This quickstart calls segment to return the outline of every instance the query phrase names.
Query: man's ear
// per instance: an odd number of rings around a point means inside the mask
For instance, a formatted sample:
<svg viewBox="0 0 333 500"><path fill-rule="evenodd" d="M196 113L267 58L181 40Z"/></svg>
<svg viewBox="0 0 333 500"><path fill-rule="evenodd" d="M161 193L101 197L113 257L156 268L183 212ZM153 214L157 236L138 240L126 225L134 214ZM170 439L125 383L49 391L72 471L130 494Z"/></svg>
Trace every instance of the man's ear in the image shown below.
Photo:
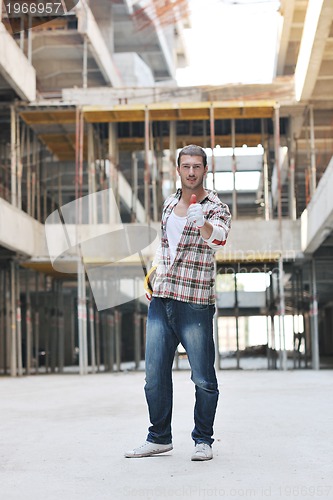
<svg viewBox="0 0 333 500"><path fill-rule="evenodd" d="M176 169L179 176L180 174L180 168L177 164L177 168Z"/></svg>

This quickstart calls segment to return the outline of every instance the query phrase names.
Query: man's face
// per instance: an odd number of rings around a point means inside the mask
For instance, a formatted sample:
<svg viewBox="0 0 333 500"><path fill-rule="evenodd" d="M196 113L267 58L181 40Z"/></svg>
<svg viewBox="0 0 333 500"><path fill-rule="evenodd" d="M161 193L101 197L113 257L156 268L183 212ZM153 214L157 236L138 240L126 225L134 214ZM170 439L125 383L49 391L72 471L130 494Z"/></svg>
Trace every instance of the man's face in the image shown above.
<svg viewBox="0 0 333 500"><path fill-rule="evenodd" d="M206 176L208 167L204 167L203 162L203 158L200 156L182 155L180 159L180 166L177 166L177 171L181 179L182 188L186 187L185 188L194 190L203 185L203 181L205 176Z"/></svg>

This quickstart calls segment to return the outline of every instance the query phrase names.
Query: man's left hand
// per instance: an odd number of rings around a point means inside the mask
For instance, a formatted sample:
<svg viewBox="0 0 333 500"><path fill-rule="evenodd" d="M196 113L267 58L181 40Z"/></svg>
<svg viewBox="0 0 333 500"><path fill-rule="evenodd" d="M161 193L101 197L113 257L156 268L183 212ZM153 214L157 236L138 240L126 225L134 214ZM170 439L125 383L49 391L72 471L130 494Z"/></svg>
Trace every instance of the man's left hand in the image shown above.
<svg viewBox="0 0 333 500"><path fill-rule="evenodd" d="M199 228L203 227L205 223L205 219L203 213L202 205L200 203L196 203L190 205L187 211L187 220L190 222L195 224L197 228Z"/></svg>

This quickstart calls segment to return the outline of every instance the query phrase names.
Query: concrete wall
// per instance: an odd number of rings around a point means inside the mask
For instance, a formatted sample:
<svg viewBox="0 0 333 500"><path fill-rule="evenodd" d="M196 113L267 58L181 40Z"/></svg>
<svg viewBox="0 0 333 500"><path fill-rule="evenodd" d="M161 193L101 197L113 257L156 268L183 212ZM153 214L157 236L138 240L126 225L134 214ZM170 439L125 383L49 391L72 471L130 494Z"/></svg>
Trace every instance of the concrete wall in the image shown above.
<svg viewBox="0 0 333 500"><path fill-rule="evenodd" d="M302 246L302 250L306 253L311 254L316 251L333 230L333 198L332 194L333 180L333 156L319 183L316 190L310 202L304 211L301 216Z"/></svg>

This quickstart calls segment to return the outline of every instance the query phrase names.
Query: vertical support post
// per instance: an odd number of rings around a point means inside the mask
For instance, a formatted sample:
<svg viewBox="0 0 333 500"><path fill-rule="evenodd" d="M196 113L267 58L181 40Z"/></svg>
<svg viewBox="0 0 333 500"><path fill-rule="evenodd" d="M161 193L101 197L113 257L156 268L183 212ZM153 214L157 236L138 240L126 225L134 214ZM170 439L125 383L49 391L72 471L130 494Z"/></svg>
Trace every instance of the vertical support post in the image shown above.
<svg viewBox="0 0 333 500"><path fill-rule="evenodd" d="M316 272L315 260L316 259L312 258L311 265L311 270L312 292L312 302L310 311L311 321L311 341L312 363L312 369L316 370L320 370L319 345L318 318L318 304L317 295Z"/></svg>
<svg viewBox="0 0 333 500"><path fill-rule="evenodd" d="M79 342L79 365L80 375L85 375L88 373L87 354L87 321L86 298L85 275L84 267L80 256L77 262L78 286L78 320Z"/></svg>
<svg viewBox="0 0 333 500"><path fill-rule="evenodd" d="M28 43L27 56L28 60L31 65L32 61L32 16L30 15L28 15L28 30L27 39Z"/></svg>
<svg viewBox="0 0 333 500"><path fill-rule="evenodd" d="M37 374L39 370L39 322L40 324L39 317L40 313L39 312L39 277L38 272L36 272L35 279L35 302L34 323L34 335L35 357L35 368Z"/></svg>
<svg viewBox="0 0 333 500"><path fill-rule="evenodd" d="M16 113L14 105L11 105L10 109L11 111L11 203L13 206L17 206L17 161L16 154L17 156L16 143Z"/></svg>
<svg viewBox="0 0 333 500"><path fill-rule="evenodd" d="M236 142L235 123L235 119L231 120L232 152L233 150L232 157L232 166L233 182L232 203L232 209L233 219L237 219L237 201L236 180L236 176L237 166L235 152Z"/></svg>
<svg viewBox="0 0 333 500"><path fill-rule="evenodd" d="M96 373L96 365L95 346L95 339L94 318L94 312L92 300L92 292L90 292L89 311L89 315L90 337L90 348L92 373Z"/></svg>
<svg viewBox="0 0 333 500"><path fill-rule="evenodd" d="M31 302L29 282L29 270L25 270L25 275L26 281L25 279L26 310L26 368L26 373L28 376L31 372L33 344L32 339L32 333L31 310Z"/></svg>
<svg viewBox="0 0 333 500"><path fill-rule="evenodd" d="M63 294L62 283L58 281L56 306L57 308L57 326L58 348L58 369L59 373L63 373L64 369L65 359L65 341L64 334L65 336L64 327L64 307Z"/></svg>
<svg viewBox="0 0 333 500"><path fill-rule="evenodd" d="M220 348L219 343L219 336L218 321L219 311L217 298L217 294L215 293L216 297L215 302L215 313L213 317L213 332L215 347L215 364L218 370L222 369L221 368ZM215 278L217 275L217 263L215 258L214 260L214 272Z"/></svg>
<svg viewBox="0 0 333 500"><path fill-rule="evenodd" d="M278 211L278 218L281 222L282 212L282 197L281 175L280 152L280 118L279 105L276 105L274 115L274 140L275 160L275 164L277 171L277 177L278 197L278 201L277 205Z"/></svg>
<svg viewBox="0 0 333 500"><path fill-rule="evenodd" d="M16 271L15 262L12 260L10 263L10 311L11 321L10 354L10 375L15 377L17 374L17 335L16 312L16 282L15 277Z"/></svg>
<svg viewBox="0 0 333 500"><path fill-rule="evenodd" d="M314 114L313 105L310 105L309 108L310 130L310 155L311 165L310 188L310 196L312 197L315 191L316 187L316 151L315 146L314 123Z"/></svg>
<svg viewBox="0 0 333 500"><path fill-rule="evenodd" d="M115 349L116 367L117 371L121 371L121 326L122 316L121 312L116 309L114 314L115 326Z"/></svg>
<svg viewBox="0 0 333 500"><path fill-rule="evenodd" d="M237 279L236 268L234 271L234 288L235 308L235 314L236 334L236 351L237 369L241 368L240 367L240 361L239 340L239 315L238 294Z"/></svg>
<svg viewBox="0 0 333 500"><path fill-rule="evenodd" d="M132 187L133 185L132 192L132 222L135 222L137 219L137 213L138 191L138 162L137 157L135 152L132 152Z"/></svg>
<svg viewBox="0 0 333 500"><path fill-rule="evenodd" d="M291 220L296 220L296 207L295 184L295 150L294 127L294 118L290 116L289 121L290 125L289 142L289 198L289 216Z"/></svg>
<svg viewBox="0 0 333 500"><path fill-rule="evenodd" d="M19 267L16 263L16 320L17 342L17 363L18 375L21 376L23 375L22 356L22 315L21 311L20 288L20 276Z"/></svg>
<svg viewBox="0 0 333 500"><path fill-rule="evenodd" d="M266 126L265 121L262 117L261 122L261 132L263 151L263 179L264 189L263 187L264 195L264 219L269 221L270 217L270 209L269 188L268 165L267 153L268 149L268 141L266 137Z"/></svg>
<svg viewBox="0 0 333 500"><path fill-rule="evenodd" d="M88 194L90 195L96 192L96 175L95 158L94 135L94 131L93 124L88 124ZM89 224L97 224L97 217L96 196L89 196Z"/></svg>
<svg viewBox="0 0 333 500"><path fill-rule="evenodd" d="M141 336L140 319L140 315L139 311L135 310L133 314L134 328L134 342L135 364L135 369L139 369L140 365L141 357Z"/></svg>
<svg viewBox="0 0 333 500"><path fill-rule="evenodd" d="M86 89L88 85L88 43L86 35L84 35L83 46L83 71L82 75L83 79L83 88Z"/></svg>
<svg viewBox="0 0 333 500"><path fill-rule="evenodd" d="M95 318L95 328L96 336L95 334L96 344L96 356L97 372L101 371L100 370L101 360L100 353L101 355L100 346L100 315L99 311L96 311Z"/></svg>
<svg viewBox="0 0 333 500"><path fill-rule="evenodd" d="M176 190L177 171L175 166L176 164L177 139L176 132L176 121L172 120L174 121L170 121L169 142L170 153L169 162L169 174L170 186L170 190L169 195Z"/></svg>
<svg viewBox="0 0 333 500"><path fill-rule="evenodd" d="M215 119L214 108L213 103L211 103L210 108L210 132L211 140L212 160L212 166L213 186L213 190L215 190L215 152L214 154L215 146Z"/></svg>
<svg viewBox="0 0 333 500"><path fill-rule="evenodd" d="M115 348L114 350L115 342L115 316L116 312L113 314L107 314L106 318L105 340L108 347L107 352L107 360L105 360L105 364L110 372L114 372L114 368Z"/></svg>
<svg viewBox="0 0 333 500"><path fill-rule="evenodd" d="M144 139L145 153L144 176L144 206L146 213L146 222L150 223L150 155L149 138L150 140L149 127L150 122L149 117L149 110L147 106L145 109L145 130Z"/></svg>
<svg viewBox="0 0 333 500"><path fill-rule="evenodd" d="M108 130L108 148L109 170L108 185L114 196L117 201L118 197L118 192L117 171L116 167L118 160L117 144L116 140L117 136L116 125L115 123L109 123ZM110 205L109 210L109 218L110 224L117 224L117 215L114 210L112 202L112 197L109 197L109 201Z"/></svg>
<svg viewBox="0 0 333 500"><path fill-rule="evenodd" d="M280 343L281 367L283 370L287 370L287 355L285 341L285 306L284 283L284 276L283 261L283 257L281 253L279 260L279 288L280 302L279 307L280 329L279 327Z"/></svg>

